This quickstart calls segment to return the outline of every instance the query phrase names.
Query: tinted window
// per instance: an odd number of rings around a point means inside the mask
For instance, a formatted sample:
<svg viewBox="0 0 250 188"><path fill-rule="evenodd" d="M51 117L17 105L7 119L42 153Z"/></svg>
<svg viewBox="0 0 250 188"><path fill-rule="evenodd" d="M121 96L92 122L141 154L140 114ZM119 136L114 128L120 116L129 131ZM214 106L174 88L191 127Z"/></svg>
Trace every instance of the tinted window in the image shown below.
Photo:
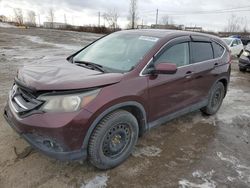
<svg viewBox="0 0 250 188"><path fill-rule="evenodd" d="M214 53L214 58L218 58L222 56L224 52L224 48L220 45L214 42L211 44L213 45Z"/></svg>
<svg viewBox="0 0 250 188"><path fill-rule="evenodd" d="M239 45L242 43L240 39L237 40L237 41Z"/></svg>
<svg viewBox="0 0 250 188"><path fill-rule="evenodd" d="M226 42L227 45L230 46L232 42L233 39L227 38L223 38L224 42Z"/></svg>
<svg viewBox="0 0 250 188"><path fill-rule="evenodd" d="M195 63L204 61L208 60L213 59L213 51L211 43L207 42L194 42L190 43L192 44L192 63Z"/></svg>
<svg viewBox="0 0 250 188"><path fill-rule="evenodd" d="M234 40L231 46L235 46L239 44L238 43L237 40Z"/></svg>
<svg viewBox="0 0 250 188"><path fill-rule="evenodd" d="M155 63L162 63L164 62L169 63L173 63L177 65L177 67L178 67L189 64L189 47L188 43L179 43L181 44L177 44L169 48L159 57Z"/></svg>

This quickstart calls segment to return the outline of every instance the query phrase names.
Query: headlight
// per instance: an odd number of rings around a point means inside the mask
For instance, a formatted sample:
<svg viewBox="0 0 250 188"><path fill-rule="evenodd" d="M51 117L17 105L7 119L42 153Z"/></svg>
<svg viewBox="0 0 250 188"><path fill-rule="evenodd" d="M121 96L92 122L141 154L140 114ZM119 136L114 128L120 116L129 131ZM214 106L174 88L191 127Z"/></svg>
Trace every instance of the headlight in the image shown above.
<svg viewBox="0 0 250 188"><path fill-rule="evenodd" d="M96 90L83 93L72 94L58 95L49 95L39 96L38 99L44 101L45 101L45 104L40 109L46 112L72 112L77 111L81 108L85 106L93 100L98 94L100 90L100 89Z"/></svg>
<svg viewBox="0 0 250 188"><path fill-rule="evenodd" d="M245 52L244 50L243 55L247 57L250 56L250 53L246 51Z"/></svg>

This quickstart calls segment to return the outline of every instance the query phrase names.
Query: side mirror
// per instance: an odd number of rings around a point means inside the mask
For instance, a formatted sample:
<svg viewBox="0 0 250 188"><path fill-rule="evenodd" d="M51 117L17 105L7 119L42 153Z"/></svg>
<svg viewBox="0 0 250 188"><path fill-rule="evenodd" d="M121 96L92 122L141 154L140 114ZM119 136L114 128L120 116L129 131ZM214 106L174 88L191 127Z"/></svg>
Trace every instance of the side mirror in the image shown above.
<svg viewBox="0 0 250 188"><path fill-rule="evenodd" d="M177 68L176 64L169 63L165 63L161 62L163 63L156 64L154 69L153 72L155 74L175 74L177 72Z"/></svg>

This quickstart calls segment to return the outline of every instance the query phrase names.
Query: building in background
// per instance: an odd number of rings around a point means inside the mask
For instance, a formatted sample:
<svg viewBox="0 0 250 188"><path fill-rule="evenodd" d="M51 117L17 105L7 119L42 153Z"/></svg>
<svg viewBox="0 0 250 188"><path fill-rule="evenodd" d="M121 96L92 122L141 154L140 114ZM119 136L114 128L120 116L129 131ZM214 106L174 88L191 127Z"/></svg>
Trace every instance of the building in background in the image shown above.
<svg viewBox="0 0 250 188"><path fill-rule="evenodd" d="M203 31L203 28L202 27L198 27L194 26L196 27L185 27L185 30L188 31L201 32Z"/></svg>
<svg viewBox="0 0 250 188"><path fill-rule="evenodd" d="M48 28L59 29L66 29L68 25L64 23L56 22L44 22L43 24L44 28Z"/></svg>

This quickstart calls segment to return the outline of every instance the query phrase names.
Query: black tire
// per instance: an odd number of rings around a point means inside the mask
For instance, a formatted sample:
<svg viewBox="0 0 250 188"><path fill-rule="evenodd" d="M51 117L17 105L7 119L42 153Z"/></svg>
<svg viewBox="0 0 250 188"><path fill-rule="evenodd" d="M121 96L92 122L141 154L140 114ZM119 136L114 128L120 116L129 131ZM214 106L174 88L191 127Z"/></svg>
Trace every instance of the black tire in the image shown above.
<svg viewBox="0 0 250 188"><path fill-rule="evenodd" d="M246 71L246 68L240 67L239 66L239 71L244 72Z"/></svg>
<svg viewBox="0 0 250 188"><path fill-rule="evenodd" d="M209 99L208 101L208 105L200 110L207 115L214 115L219 109L221 105L225 95L225 86L220 82L219 82L215 84L210 93Z"/></svg>
<svg viewBox="0 0 250 188"><path fill-rule="evenodd" d="M88 148L88 153L90 162L96 167L103 170L112 168L117 166L123 162L128 158L132 151L137 141L139 132L139 128L137 120L132 114L124 110L118 110L109 114L103 118L94 130L91 136Z"/></svg>

